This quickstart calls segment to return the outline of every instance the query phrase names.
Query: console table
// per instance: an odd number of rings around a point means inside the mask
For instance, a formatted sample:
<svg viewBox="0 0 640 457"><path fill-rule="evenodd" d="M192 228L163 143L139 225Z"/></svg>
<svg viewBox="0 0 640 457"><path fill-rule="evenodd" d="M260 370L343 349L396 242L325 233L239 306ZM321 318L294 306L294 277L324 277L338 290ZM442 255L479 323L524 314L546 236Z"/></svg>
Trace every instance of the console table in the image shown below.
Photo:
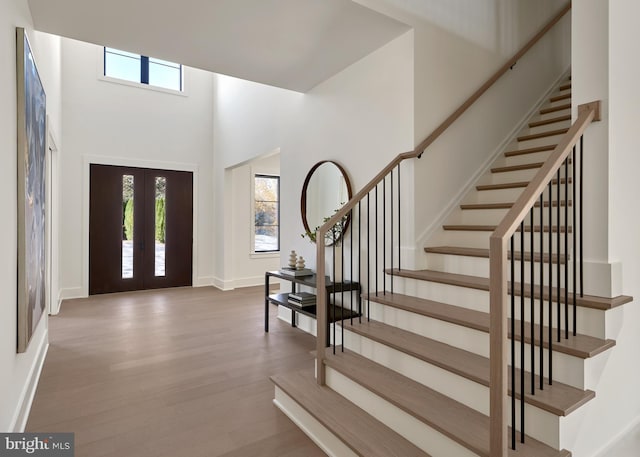
<svg viewBox="0 0 640 457"><path fill-rule="evenodd" d="M330 323L359 316L361 307L361 287L358 282L348 281L341 282L333 284L327 276L325 280L326 291L327 323L326 327L327 339L327 347L329 344L329 333ZM292 327L296 327L296 312L312 318L316 319L317 309L317 305L304 307L298 307L288 302L289 293L270 294L269 285L270 278L272 277L291 282L291 293L296 292L296 285L303 285L316 289L317 281L317 275L295 277L283 274L278 271L266 271L265 276L265 332L269 332L269 303L285 307L292 310L292 316L291 323ZM336 293L349 292L357 292L357 298L353 305L357 305L356 310L352 310L336 306L331 306L331 296L335 290Z"/></svg>

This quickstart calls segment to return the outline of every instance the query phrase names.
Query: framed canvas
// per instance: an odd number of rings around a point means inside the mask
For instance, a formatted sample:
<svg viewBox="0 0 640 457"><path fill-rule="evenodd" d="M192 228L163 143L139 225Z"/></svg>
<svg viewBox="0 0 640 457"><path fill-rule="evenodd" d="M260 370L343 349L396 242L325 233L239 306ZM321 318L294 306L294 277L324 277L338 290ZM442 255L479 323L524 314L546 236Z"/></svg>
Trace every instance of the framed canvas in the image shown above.
<svg viewBox="0 0 640 457"><path fill-rule="evenodd" d="M17 28L17 143L18 147L17 156L18 197L17 208L18 257L17 262L17 352L25 352L36 328L45 311L46 287L45 277L46 263L45 215L46 203L46 188L45 184L46 170L46 97L24 28Z"/></svg>

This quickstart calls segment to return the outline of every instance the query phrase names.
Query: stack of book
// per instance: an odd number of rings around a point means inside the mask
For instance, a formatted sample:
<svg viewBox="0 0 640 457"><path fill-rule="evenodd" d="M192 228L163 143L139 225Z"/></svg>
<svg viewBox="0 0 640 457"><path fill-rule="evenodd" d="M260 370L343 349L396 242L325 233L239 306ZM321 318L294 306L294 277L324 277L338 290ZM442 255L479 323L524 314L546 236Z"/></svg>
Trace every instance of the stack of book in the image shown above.
<svg viewBox="0 0 640 457"><path fill-rule="evenodd" d="M316 305L316 295L306 292L297 292L293 293L290 293L287 301L291 304L302 308Z"/></svg>
<svg viewBox="0 0 640 457"><path fill-rule="evenodd" d="M313 271L307 268L299 269L287 267L283 267L280 269L280 273L284 275L296 277L303 276L308 276L313 275Z"/></svg>

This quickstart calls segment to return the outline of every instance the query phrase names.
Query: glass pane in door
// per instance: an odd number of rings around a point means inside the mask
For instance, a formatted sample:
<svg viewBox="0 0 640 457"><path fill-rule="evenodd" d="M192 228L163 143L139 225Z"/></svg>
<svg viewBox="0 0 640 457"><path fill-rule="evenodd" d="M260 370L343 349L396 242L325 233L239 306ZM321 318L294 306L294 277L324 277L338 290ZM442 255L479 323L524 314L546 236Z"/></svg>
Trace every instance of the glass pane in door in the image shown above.
<svg viewBox="0 0 640 457"><path fill-rule="evenodd" d="M133 254L134 232L134 201L133 197L134 193L134 175L123 175L122 180L122 270L122 279L133 278Z"/></svg>
<svg viewBox="0 0 640 457"><path fill-rule="evenodd" d="M166 177L156 177L155 180L155 277L165 276L166 264L165 251L166 215Z"/></svg>

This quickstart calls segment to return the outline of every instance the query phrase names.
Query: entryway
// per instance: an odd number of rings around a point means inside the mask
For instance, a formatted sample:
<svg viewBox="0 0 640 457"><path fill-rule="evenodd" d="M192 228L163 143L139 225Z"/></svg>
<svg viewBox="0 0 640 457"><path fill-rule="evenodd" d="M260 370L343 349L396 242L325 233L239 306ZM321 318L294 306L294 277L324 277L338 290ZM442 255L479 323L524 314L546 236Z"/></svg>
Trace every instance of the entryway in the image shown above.
<svg viewBox="0 0 640 457"><path fill-rule="evenodd" d="M188 172L92 164L90 168L89 262L89 294L96 294L192 285L193 231L193 174Z"/></svg>

